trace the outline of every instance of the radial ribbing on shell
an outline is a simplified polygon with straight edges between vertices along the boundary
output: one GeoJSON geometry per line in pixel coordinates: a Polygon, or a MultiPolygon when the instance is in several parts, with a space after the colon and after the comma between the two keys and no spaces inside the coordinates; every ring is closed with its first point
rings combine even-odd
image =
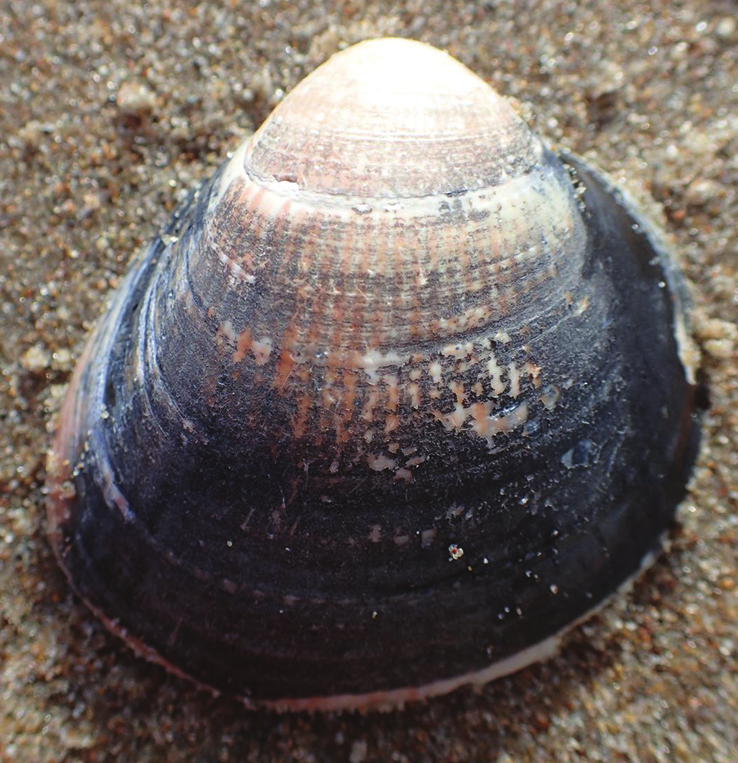
{"type": "MultiPolygon", "coordinates": [[[[249,141],[240,147],[216,183],[202,236],[185,262],[189,274],[173,283],[189,287],[218,324],[218,341],[230,348],[235,374],[256,370],[283,394],[301,397],[293,419],[300,434],[315,408],[337,409],[340,431],[357,406],[371,422],[375,412],[397,411],[398,402],[421,408],[420,387],[412,378],[399,379],[404,392],[383,388],[366,392],[366,384],[377,384],[377,370],[415,365],[415,372],[431,377],[458,400],[471,401],[469,390],[459,391],[458,382],[441,372],[445,354],[488,369],[478,383],[494,398],[506,390],[516,398],[522,371],[499,368],[491,347],[496,338],[522,329],[578,291],[574,278],[581,264],[585,237],[567,176],[503,98],[452,57],[420,43],[394,39],[367,41],[333,57],[295,88],[249,141]],[[313,399],[305,373],[318,367],[322,399],[313,399]]],[[[192,318],[190,310],[170,319],[180,326],[192,318]]],[[[174,302],[188,306],[189,296],[174,302]]]]}

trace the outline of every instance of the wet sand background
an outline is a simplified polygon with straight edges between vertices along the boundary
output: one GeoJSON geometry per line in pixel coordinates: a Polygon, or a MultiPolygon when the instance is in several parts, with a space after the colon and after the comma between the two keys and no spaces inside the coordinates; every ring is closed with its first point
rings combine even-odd
{"type": "Polygon", "coordinates": [[[738,5],[734,2],[542,2],[278,3],[146,3],[0,0],[0,761],[549,761],[735,761],[738,748],[738,377],[735,364],[738,345],[738,5]],[[44,539],[45,459],[53,418],[86,334],[135,251],[156,233],[185,191],[212,171],[299,80],[338,48],[378,35],[412,36],[444,48],[517,102],[522,114],[553,143],[583,154],[632,189],[650,193],[693,287],[695,328],[712,390],[699,465],[668,551],[638,583],[568,638],[559,657],[491,685],[385,715],[277,716],[246,711],[235,702],[211,696],[137,658],[104,630],[69,592],[44,539]]]}

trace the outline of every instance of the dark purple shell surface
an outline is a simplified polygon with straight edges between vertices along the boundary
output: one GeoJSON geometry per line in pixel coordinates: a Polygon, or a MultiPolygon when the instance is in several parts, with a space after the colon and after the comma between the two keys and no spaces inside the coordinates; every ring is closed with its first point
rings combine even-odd
{"type": "Polygon", "coordinates": [[[136,260],[86,347],[67,395],[50,459],[49,538],[73,588],[106,624],[144,655],[202,684],[242,698],[250,705],[297,709],[387,706],[492,679],[552,653],[562,632],[591,611],[654,557],[681,501],[696,447],[695,387],[678,273],[653,228],[606,176],[574,157],[554,154],[527,128],[504,99],[452,58],[426,45],[405,40],[373,40],[339,53],[303,81],[222,168],[181,207],[164,233],[136,260]]]}

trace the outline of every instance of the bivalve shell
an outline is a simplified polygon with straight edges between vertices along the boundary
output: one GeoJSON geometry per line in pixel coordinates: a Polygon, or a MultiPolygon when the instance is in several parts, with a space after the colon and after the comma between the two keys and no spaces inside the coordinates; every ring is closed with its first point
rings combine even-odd
{"type": "Polygon", "coordinates": [[[276,709],[386,706],[495,678],[551,653],[562,634],[652,559],[683,495],[697,440],[694,384],[682,309],[682,283],[656,232],[622,193],[588,163],[549,150],[490,87],[448,55],[411,40],[373,40],[339,53],[299,84],[210,181],[191,195],[163,234],[135,261],[83,353],[63,410],[50,462],[49,537],[72,586],[105,623],[141,653],[203,684],[276,709]]]}

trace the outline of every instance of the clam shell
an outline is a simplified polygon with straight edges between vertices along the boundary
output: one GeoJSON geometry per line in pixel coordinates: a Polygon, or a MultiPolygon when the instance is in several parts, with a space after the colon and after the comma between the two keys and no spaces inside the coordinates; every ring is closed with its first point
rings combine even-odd
{"type": "Polygon", "coordinates": [[[551,653],[561,632],[594,608],[653,557],[682,497],[697,443],[694,380],[687,358],[680,279],[657,233],[603,174],[575,157],[551,152],[501,97],[454,59],[428,46],[405,40],[374,40],[336,55],[303,81],[220,170],[185,202],[168,227],[135,262],[84,351],[67,397],[50,461],[49,538],[75,590],[110,627],[146,656],[201,683],[271,708],[381,707],[487,680],[551,653]]]}

